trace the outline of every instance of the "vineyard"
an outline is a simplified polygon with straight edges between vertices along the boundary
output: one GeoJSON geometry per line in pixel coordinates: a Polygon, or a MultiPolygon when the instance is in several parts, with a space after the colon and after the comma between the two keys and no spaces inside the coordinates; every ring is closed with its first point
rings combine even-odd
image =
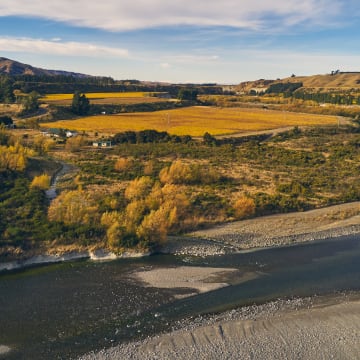
{"type": "Polygon", "coordinates": [[[228,108],[194,106],[192,107],[170,110],[141,113],[132,113],[109,115],[102,115],[86,117],[74,120],[65,120],[42,124],[43,127],[59,128],[70,129],[80,131],[94,131],[105,134],[112,134],[129,130],[138,131],[148,129],[154,129],[158,131],[166,131],[171,134],[181,135],[202,136],[206,131],[212,135],[225,135],[245,132],[258,131],[293,126],[335,125],[339,119],[335,116],[328,116],[312,114],[295,113],[262,109],[228,108]]]}

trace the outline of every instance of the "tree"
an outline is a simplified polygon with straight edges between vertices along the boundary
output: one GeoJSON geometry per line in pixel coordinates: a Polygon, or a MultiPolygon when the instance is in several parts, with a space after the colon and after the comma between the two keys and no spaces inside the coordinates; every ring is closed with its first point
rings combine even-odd
{"type": "Polygon", "coordinates": [[[13,125],[13,121],[11,117],[7,116],[0,116],[0,125],[2,124],[6,126],[10,126],[13,125]]]}
{"type": "Polygon", "coordinates": [[[182,101],[197,101],[197,99],[198,91],[195,89],[184,88],[179,90],[177,98],[182,101]]]}
{"type": "Polygon", "coordinates": [[[43,175],[35,176],[30,185],[30,188],[37,188],[41,190],[45,190],[49,189],[51,180],[50,176],[46,174],[41,174],[43,175]]]}
{"type": "Polygon", "coordinates": [[[40,96],[37,92],[33,91],[31,93],[23,97],[22,101],[23,108],[21,113],[24,115],[30,114],[38,110],[39,106],[39,100],[40,96]]]}
{"type": "Polygon", "coordinates": [[[82,190],[75,190],[71,191],[65,191],[52,201],[48,211],[48,220],[62,222],[65,224],[83,224],[88,225],[98,221],[99,215],[98,206],[93,198],[89,194],[82,190]]]}
{"type": "Polygon", "coordinates": [[[13,90],[12,83],[8,77],[6,76],[0,78],[0,103],[14,103],[15,101],[15,96],[13,90]]]}
{"type": "Polygon", "coordinates": [[[203,141],[205,145],[217,145],[217,141],[215,137],[213,137],[210,133],[206,132],[205,132],[203,136],[203,141]]]}
{"type": "Polygon", "coordinates": [[[80,92],[76,91],[73,96],[73,98],[71,108],[72,112],[78,115],[87,115],[90,109],[90,103],[88,99],[85,94],[80,94],[80,92]]]}

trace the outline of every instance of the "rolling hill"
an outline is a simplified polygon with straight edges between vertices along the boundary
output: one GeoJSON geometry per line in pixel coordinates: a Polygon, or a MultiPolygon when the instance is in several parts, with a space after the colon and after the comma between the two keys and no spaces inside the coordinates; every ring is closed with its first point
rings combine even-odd
{"type": "Polygon", "coordinates": [[[253,89],[259,92],[263,90],[265,91],[271,84],[282,83],[301,83],[303,84],[302,88],[311,89],[318,91],[324,90],[333,91],[335,90],[342,91],[353,89],[360,89],[360,72],[343,72],[337,71],[329,74],[306,76],[292,76],[287,78],[274,80],[269,80],[259,79],[261,80],[243,82],[236,86],[236,91],[243,92],[249,92],[253,89]]]}
{"type": "Polygon", "coordinates": [[[55,76],[59,75],[77,77],[77,78],[92,77],[89,75],[78,73],[59,70],[50,70],[39,68],[3,57],[0,57],[0,75],[8,75],[12,76],[21,75],[25,75],[48,76],[55,76]]]}

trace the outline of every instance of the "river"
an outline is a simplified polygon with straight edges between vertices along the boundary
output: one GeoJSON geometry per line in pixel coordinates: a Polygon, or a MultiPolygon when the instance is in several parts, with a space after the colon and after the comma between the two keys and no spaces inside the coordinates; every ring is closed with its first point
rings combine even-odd
{"type": "Polygon", "coordinates": [[[222,311],[255,303],[259,304],[275,299],[330,294],[340,291],[360,290],[360,236],[351,235],[344,237],[316,242],[228,255],[223,255],[200,258],[185,256],[158,255],[139,259],[127,259],[98,263],[90,261],[69,262],[38,267],[15,272],[0,274],[0,345],[11,348],[10,352],[0,355],[0,359],[69,359],[90,351],[169,330],[185,319],[196,315],[222,311]],[[179,300],[175,297],[190,291],[185,289],[168,289],[150,288],[135,280],[132,274],[143,270],[179,266],[225,267],[236,268],[242,273],[257,274],[246,282],[238,282],[235,274],[222,279],[231,284],[228,287],[179,300]]]}

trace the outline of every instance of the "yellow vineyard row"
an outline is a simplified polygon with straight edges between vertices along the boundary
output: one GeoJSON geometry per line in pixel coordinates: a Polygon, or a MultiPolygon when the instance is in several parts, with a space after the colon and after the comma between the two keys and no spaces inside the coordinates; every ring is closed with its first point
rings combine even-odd
{"type": "MultiPolygon", "coordinates": [[[[112,98],[124,98],[131,97],[129,98],[140,97],[144,97],[149,96],[149,93],[139,92],[111,92],[107,93],[87,93],[85,94],[87,98],[91,99],[112,98]]],[[[63,94],[49,94],[41,98],[42,101],[53,101],[70,100],[73,98],[73,94],[67,93],[63,94]]]]}

